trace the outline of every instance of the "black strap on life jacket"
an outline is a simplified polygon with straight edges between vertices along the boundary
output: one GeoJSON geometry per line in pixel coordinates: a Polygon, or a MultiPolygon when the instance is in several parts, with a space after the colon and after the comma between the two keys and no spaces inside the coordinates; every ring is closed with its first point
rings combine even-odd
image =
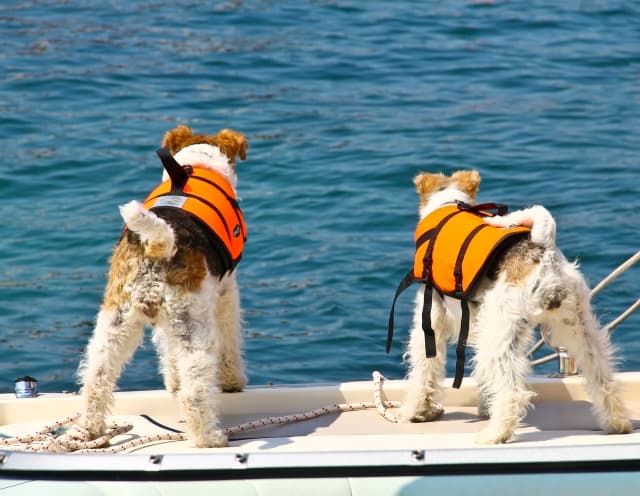
{"type": "Polygon", "coordinates": [[[471,205],[461,201],[456,201],[456,203],[461,210],[472,212],[483,212],[483,217],[485,213],[491,213],[492,210],[495,210],[497,215],[505,215],[508,211],[508,207],[506,204],[490,203],[486,203],[471,205]]]}
{"type": "Polygon", "coordinates": [[[432,358],[436,356],[436,352],[435,333],[432,327],[431,319],[431,315],[433,292],[433,282],[431,274],[432,270],[433,253],[435,246],[435,242],[438,235],[446,223],[454,216],[463,211],[458,210],[446,216],[430,231],[431,235],[427,238],[422,236],[418,241],[425,242],[430,239],[430,243],[425,253],[423,261],[423,271],[422,278],[425,282],[424,295],[422,314],[422,325],[425,341],[425,353],[428,358],[432,358]]]}
{"type": "MultiPolygon", "coordinates": [[[[424,271],[420,279],[416,278],[412,269],[404,277],[396,290],[390,311],[386,345],[386,353],[390,352],[394,329],[394,317],[396,301],[402,292],[415,282],[424,283],[424,296],[422,314],[422,326],[425,342],[425,353],[427,358],[434,358],[437,353],[434,331],[431,324],[431,312],[434,286],[430,275],[433,252],[437,235],[451,217],[463,211],[478,213],[484,216],[494,210],[499,215],[504,215],[509,211],[506,204],[487,203],[472,205],[458,201],[459,210],[445,217],[437,226],[423,234],[416,242],[416,249],[429,239],[431,242],[425,254],[423,262],[424,271]]],[[[456,293],[450,296],[460,299],[461,303],[461,321],[458,342],[456,348],[456,362],[453,388],[460,388],[464,374],[465,356],[470,324],[470,314],[468,302],[468,295],[462,289],[462,261],[467,248],[476,234],[486,226],[481,225],[474,229],[464,241],[457,259],[454,270],[456,293]]]]}
{"type": "Polygon", "coordinates": [[[424,256],[423,263],[423,272],[420,279],[415,277],[413,269],[406,274],[396,290],[390,311],[386,347],[386,352],[389,353],[393,337],[395,305],[399,295],[412,284],[416,282],[420,282],[424,284],[424,296],[422,314],[422,326],[425,342],[425,355],[429,358],[435,357],[437,352],[436,350],[435,333],[431,324],[431,314],[433,290],[433,284],[430,277],[432,259],[436,236],[449,219],[453,216],[461,212],[461,209],[448,215],[435,227],[422,234],[416,242],[416,249],[427,241],[431,241],[424,256]]]}

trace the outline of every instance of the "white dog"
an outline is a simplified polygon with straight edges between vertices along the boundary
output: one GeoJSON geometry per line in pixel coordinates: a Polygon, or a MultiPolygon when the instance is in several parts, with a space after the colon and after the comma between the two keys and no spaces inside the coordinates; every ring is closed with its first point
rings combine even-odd
{"type": "MultiPolygon", "coordinates": [[[[564,347],[575,360],[585,379],[586,387],[592,399],[594,413],[602,429],[609,433],[629,433],[632,428],[615,381],[612,363],[612,349],[606,332],[601,331],[590,307],[590,292],[576,265],[567,261],[555,244],[555,222],[548,211],[539,205],[503,216],[484,217],[488,212],[476,212],[480,223],[466,242],[472,248],[477,232],[488,232],[486,224],[502,227],[527,226],[532,229],[517,228],[498,248],[467,289],[468,298],[465,303],[444,294],[436,282],[429,298],[429,285],[421,284],[416,298],[413,322],[405,358],[409,363],[407,395],[400,411],[402,421],[421,422],[437,419],[444,412],[440,403],[445,366],[447,340],[456,340],[468,319],[468,344],[474,349],[473,374],[479,387],[479,415],[490,418],[488,425],[477,437],[477,443],[492,444],[507,442],[513,435],[534,394],[527,389],[526,381],[530,368],[527,352],[533,342],[533,329],[540,324],[550,327],[554,345],[564,347]]],[[[476,171],[459,171],[448,177],[441,174],[419,174],[414,181],[420,200],[420,218],[423,223],[427,217],[460,209],[472,211],[481,178],[476,171]]],[[[454,251],[453,241],[445,241],[430,254],[435,258],[428,262],[432,275],[436,276],[439,253],[454,251]]],[[[467,340],[464,335],[457,349],[464,359],[464,348],[467,340]]],[[[465,262],[460,264],[463,278],[470,270],[465,262]]],[[[424,282],[419,275],[408,274],[413,281],[424,282]]],[[[418,266],[424,259],[423,251],[416,259],[418,266]]],[[[425,236],[435,243],[432,231],[425,236]]],[[[393,323],[392,316],[390,322],[389,347],[393,323]]],[[[462,374],[458,363],[458,384],[462,374]]],[[[457,295],[453,285],[449,294],[457,295]]]]}
{"type": "Polygon", "coordinates": [[[80,366],[79,375],[82,386],[82,408],[79,425],[87,429],[94,439],[105,431],[105,418],[112,404],[114,386],[125,364],[143,340],[145,325],[153,326],[153,339],[160,357],[160,366],[166,388],[176,396],[186,420],[187,433],[197,447],[214,447],[226,445],[227,439],[219,426],[214,394],[218,387],[227,392],[240,391],[246,384],[241,346],[239,297],[234,270],[239,260],[246,237],[245,223],[235,197],[236,178],[235,157],[246,158],[247,142],[241,133],[226,129],[215,135],[195,135],[187,126],[179,126],[165,134],[159,155],[165,167],[164,182],[154,190],[143,204],[133,201],[119,208],[126,225],[112,256],[108,281],[94,332],[80,366]]]}

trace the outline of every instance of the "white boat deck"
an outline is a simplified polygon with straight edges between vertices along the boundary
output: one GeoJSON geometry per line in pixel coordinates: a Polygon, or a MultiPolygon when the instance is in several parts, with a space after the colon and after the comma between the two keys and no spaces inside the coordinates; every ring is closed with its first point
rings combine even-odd
{"type": "MultiPolygon", "coordinates": [[[[326,495],[420,495],[434,493],[481,496],[515,494],[529,496],[559,492],[567,496],[640,495],[640,372],[618,375],[634,425],[633,433],[625,435],[606,435],[597,428],[579,377],[556,379],[533,377],[529,383],[539,396],[511,443],[497,446],[479,446],[473,440],[486,421],[476,417],[476,389],[473,380],[466,377],[460,390],[449,389],[444,402],[445,414],[437,421],[420,424],[399,424],[386,421],[375,408],[325,415],[292,424],[271,425],[232,436],[228,448],[194,449],[188,441],[160,441],[131,446],[147,436],[167,433],[169,428],[181,430],[183,426],[175,400],[165,391],[118,392],[111,420],[133,426],[132,430],[111,439],[111,448],[129,447],[120,453],[25,453],[25,445],[0,446],[0,491],[7,495],[44,494],[51,496],[150,494],[203,496],[213,494],[280,496],[284,494],[326,495]]],[[[373,380],[330,385],[249,388],[241,393],[217,395],[224,428],[268,417],[305,412],[335,404],[373,402],[373,380]]],[[[18,399],[13,395],[0,395],[0,437],[26,436],[79,411],[80,397],[72,394],[42,394],[35,398],[18,399]]],[[[391,401],[403,400],[405,381],[385,381],[381,398],[391,401]]]]}
{"type": "MultiPolygon", "coordinates": [[[[351,453],[355,451],[378,452],[401,450],[426,450],[433,454],[438,451],[455,449],[476,450],[519,448],[637,445],[640,454],[640,372],[618,374],[619,380],[634,423],[634,432],[627,435],[606,435],[598,429],[580,377],[558,378],[533,377],[530,382],[537,395],[533,408],[523,421],[512,442],[502,446],[489,447],[475,445],[474,438],[487,422],[476,415],[476,388],[472,378],[465,378],[461,390],[449,389],[444,401],[445,414],[437,421],[418,424],[392,423],[382,417],[375,408],[364,410],[330,414],[292,424],[270,425],[232,436],[228,447],[211,449],[193,448],[188,441],[162,441],[128,449],[125,453],[149,454],[208,453],[243,453],[278,452],[299,453],[306,452],[351,453]]],[[[322,385],[250,388],[240,393],[218,395],[223,428],[267,417],[303,412],[338,403],[373,402],[373,382],[362,381],[330,385],[322,385]]],[[[118,423],[134,425],[132,431],[114,438],[110,444],[116,447],[134,438],[169,432],[163,426],[178,430],[183,429],[177,405],[168,392],[158,391],[118,392],[111,419],[118,423]],[[162,425],[155,425],[150,419],[162,425]]],[[[0,434],[7,436],[21,436],[36,432],[44,426],[73,414],[79,410],[79,397],[71,394],[41,394],[37,398],[19,399],[12,395],[0,395],[0,434]]],[[[385,381],[382,388],[383,400],[400,401],[404,396],[405,381],[385,381]]],[[[18,447],[7,446],[0,449],[14,450],[18,447]]]]}

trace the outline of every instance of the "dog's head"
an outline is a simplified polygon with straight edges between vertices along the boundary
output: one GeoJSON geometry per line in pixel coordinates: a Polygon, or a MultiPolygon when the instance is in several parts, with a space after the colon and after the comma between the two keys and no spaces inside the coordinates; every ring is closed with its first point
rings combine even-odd
{"type": "Polygon", "coordinates": [[[245,160],[247,155],[248,143],[245,137],[242,133],[229,129],[223,129],[214,135],[194,134],[190,128],[184,125],[180,125],[165,133],[162,143],[162,147],[168,147],[171,153],[181,165],[204,166],[215,170],[225,175],[235,188],[237,182],[235,173],[236,157],[245,160]]]}
{"type": "Polygon", "coordinates": [[[422,217],[446,203],[457,201],[463,201],[470,204],[475,204],[480,182],[480,174],[475,170],[468,170],[464,171],[458,171],[449,176],[439,173],[420,173],[414,179],[415,187],[420,199],[420,212],[422,217]]]}

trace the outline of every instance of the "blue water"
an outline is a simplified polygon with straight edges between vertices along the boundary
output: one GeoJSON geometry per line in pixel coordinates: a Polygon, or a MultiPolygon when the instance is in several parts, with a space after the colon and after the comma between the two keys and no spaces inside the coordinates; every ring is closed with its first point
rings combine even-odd
{"type": "MultiPolygon", "coordinates": [[[[406,294],[399,303],[395,343],[390,356],[384,353],[387,314],[397,282],[410,266],[417,204],[411,178],[421,170],[450,172],[460,168],[477,167],[483,178],[480,200],[507,202],[513,209],[540,202],[550,209],[559,224],[559,244],[569,258],[578,258],[592,286],[640,247],[640,6],[636,1],[501,1],[491,2],[351,1],[249,2],[36,0],[5,0],[0,7],[0,340],[0,391],[11,391],[16,376],[35,375],[42,391],[77,390],[74,374],[100,304],[110,252],[122,229],[117,205],[144,197],[160,178],[161,166],[154,153],[165,131],[182,122],[203,133],[229,127],[245,132],[250,143],[249,158],[239,166],[239,192],[249,228],[249,241],[238,271],[244,311],[246,360],[251,385],[368,379],[373,368],[395,379],[405,374],[401,356],[413,300],[406,294]]],[[[607,323],[638,297],[638,267],[634,268],[593,301],[599,317],[607,323]]],[[[162,388],[152,344],[147,339],[120,380],[120,389],[162,388]]],[[[640,369],[640,315],[636,314],[614,331],[622,370],[640,369]]]]}

